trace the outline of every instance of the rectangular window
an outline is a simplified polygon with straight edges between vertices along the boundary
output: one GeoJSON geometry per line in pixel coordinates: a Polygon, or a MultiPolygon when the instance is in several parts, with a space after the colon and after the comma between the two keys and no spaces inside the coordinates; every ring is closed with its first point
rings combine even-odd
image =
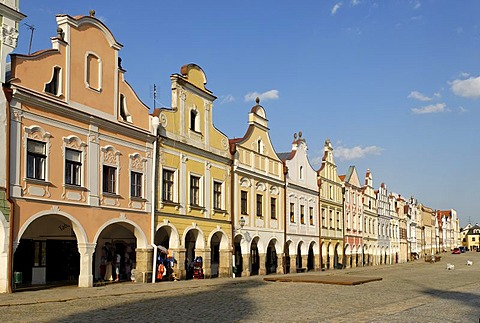
{"type": "Polygon", "coordinates": [[[314,211],[313,207],[310,207],[309,210],[309,223],[310,225],[314,225],[314,218],[313,209],[314,211]]]}
{"type": "Polygon", "coordinates": [[[163,174],[162,191],[162,200],[165,201],[169,202],[173,202],[174,194],[174,171],[164,169],[162,173],[163,174]]]}
{"type": "Polygon", "coordinates": [[[81,171],[82,165],[81,160],[82,152],[70,149],[65,149],[65,184],[80,186],[81,184],[81,171]]]}
{"type": "Polygon", "coordinates": [[[131,197],[135,197],[140,198],[142,197],[142,174],[137,172],[131,172],[131,197]]]}
{"type": "Polygon", "coordinates": [[[45,267],[46,265],[46,241],[35,241],[34,244],[34,266],[37,267],[45,267]]]}
{"type": "Polygon", "coordinates": [[[337,225],[337,229],[341,229],[340,218],[340,213],[338,212],[336,212],[336,219],[337,225]]]}
{"type": "Polygon", "coordinates": [[[294,203],[290,203],[290,222],[293,223],[295,222],[295,214],[294,209],[295,211],[295,205],[294,203]]]}
{"type": "Polygon", "coordinates": [[[103,191],[104,193],[108,193],[115,194],[116,192],[116,168],[114,167],[104,165],[103,168],[103,191]]]}
{"type": "Polygon", "coordinates": [[[326,210],[322,208],[321,213],[322,211],[322,226],[326,227],[326,210]]]}
{"type": "Polygon", "coordinates": [[[263,196],[261,194],[257,194],[256,197],[256,214],[259,218],[260,217],[262,216],[263,202],[263,196]]]}
{"type": "Polygon", "coordinates": [[[330,228],[334,228],[333,217],[333,211],[331,210],[329,210],[329,222],[330,228]]]}
{"type": "Polygon", "coordinates": [[[277,218],[276,213],[276,198],[271,198],[271,209],[270,207],[271,213],[271,219],[275,219],[277,218]]]}
{"type": "Polygon", "coordinates": [[[190,178],[190,204],[194,206],[199,206],[200,204],[200,178],[196,176],[191,175],[190,178]]]}
{"type": "Polygon", "coordinates": [[[301,205],[300,208],[300,222],[301,224],[305,224],[305,220],[304,209],[305,209],[304,205],[301,205]]]}
{"type": "Polygon", "coordinates": [[[222,210],[222,183],[218,182],[214,182],[213,187],[213,203],[214,209],[222,210]]]}
{"type": "Polygon", "coordinates": [[[248,200],[247,199],[248,194],[247,191],[241,191],[241,214],[247,215],[248,214],[247,211],[248,210],[247,203],[248,200]]]}
{"type": "Polygon", "coordinates": [[[45,180],[45,172],[46,154],[45,150],[46,146],[45,143],[32,140],[27,140],[27,178],[29,178],[41,180],[45,180]]]}

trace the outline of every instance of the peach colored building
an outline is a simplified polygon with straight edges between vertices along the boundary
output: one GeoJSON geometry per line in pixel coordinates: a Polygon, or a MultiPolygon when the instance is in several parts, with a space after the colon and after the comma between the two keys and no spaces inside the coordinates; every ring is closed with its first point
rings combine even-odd
{"type": "Polygon", "coordinates": [[[136,267],[137,280],[151,269],[151,187],[154,136],[150,130],[149,108],[142,103],[126,81],[119,54],[122,46],[104,24],[94,16],[93,10],[89,16],[58,15],[56,19],[58,24],[57,35],[51,39],[52,49],[39,51],[30,55],[12,55],[11,87],[8,91],[10,107],[10,186],[13,203],[13,271],[23,273],[22,284],[43,284],[51,282],[78,282],[78,286],[89,287],[98,279],[131,279],[131,269],[136,267]],[[114,275],[108,275],[111,268],[114,275]]]}

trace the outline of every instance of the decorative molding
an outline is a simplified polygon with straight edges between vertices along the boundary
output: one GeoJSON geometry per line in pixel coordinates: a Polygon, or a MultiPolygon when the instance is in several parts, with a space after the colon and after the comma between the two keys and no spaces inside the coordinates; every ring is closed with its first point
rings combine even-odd
{"type": "Polygon", "coordinates": [[[2,28],[2,44],[6,45],[13,48],[16,48],[17,46],[19,32],[18,31],[15,27],[7,25],[8,24],[3,23],[2,28]]]}

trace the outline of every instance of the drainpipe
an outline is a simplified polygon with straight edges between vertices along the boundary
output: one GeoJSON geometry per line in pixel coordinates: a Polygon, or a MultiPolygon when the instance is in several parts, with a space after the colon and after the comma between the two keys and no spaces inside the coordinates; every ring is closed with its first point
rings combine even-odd
{"type": "Polygon", "coordinates": [[[11,140],[10,127],[10,104],[12,97],[12,89],[3,87],[3,89],[6,99],[6,141],[7,145],[6,150],[6,198],[10,205],[10,212],[9,225],[10,223],[9,234],[8,256],[7,259],[7,292],[12,294],[13,278],[13,245],[14,223],[14,217],[15,205],[10,195],[10,144],[11,140]]]}
{"type": "MultiPolygon", "coordinates": [[[[230,191],[230,211],[231,223],[232,245],[232,278],[235,278],[235,274],[233,271],[233,267],[236,266],[235,257],[235,208],[234,204],[235,198],[235,185],[234,166],[234,162],[236,150],[236,144],[230,142],[229,151],[231,155],[231,161],[230,159],[231,164],[230,179],[231,186],[230,191]]],[[[243,257],[242,253],[239,257],[243,257]]],[[[243,260],[242,265],[243,267],[243,260]]],[[[238,267],[237,270],[238,272],[238,267]]]]}
{"type": "Polygon", "coordinates": [[[286,203],[287,197],[287,185],[286,176],[288,172],[288,168],[285,161],[283,161],[283,165],[284,183],[284,207],[283,211],[284,229],[284,238],[283,259],[283,271],[285,275],[287,266],[286,261],[287,261],[286,254],[287,240],[286,242],[287,237],[286,226],[287,228],[286,222],[287,224],[287,217],[286,212],[287,208],[287,201],[286,203]]]}
{"type": "Polygon", "coordinates": [[[317,176],[318,196],[318,212],[317,210],[318,216],[318,221],[319,237],[318,235],[319,243],[319,250],[320,262],[319,260],[320,267],[320,271],[324,270],[323,269],[323,262],[322,264],[323,259],[322,244],[321,242],[322,230],[321,213],[321,200],[320,202],[321,196],[321,182],[322,184],[321,178],[317,172],[317,176]]]}
{"type": "Polygon", "coordinates": [[[151,245],[153,248],[152,274],[152,283],[155,283],[156,259],[157,257],[157,247],[154,242],[155,232],[155,224],[156,196],[157,170],[157,159],[158,151],[157,153],[158,141],[158,134],[159,118],[155,115],[152,119],[152,133],[154,137],[153,148],[152,175],[153,177],[151,183],[152,187],[151,188],[151,245]]]}

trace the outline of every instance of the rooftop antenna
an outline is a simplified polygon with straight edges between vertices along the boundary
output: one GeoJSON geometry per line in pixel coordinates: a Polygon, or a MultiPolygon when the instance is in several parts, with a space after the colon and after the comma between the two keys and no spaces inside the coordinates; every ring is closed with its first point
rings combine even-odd
{"type": "Polygon", "coordinates": [[[33,35],[35,30],[35,26],[34,25],[30,25],[26,23],[23,24],[26,25],[31,32],[29,47],[29,49],[28,54],[30,55],[31,54],[31,50],[33,39],[33,35]]]}
{"type": "Polygon", "coordinates": [[[154,84],[153,87],[153,101],[154,105],[153,106],[155,110],[156,107],[157,91],[157,89],[156,84],[154,84]]]}

